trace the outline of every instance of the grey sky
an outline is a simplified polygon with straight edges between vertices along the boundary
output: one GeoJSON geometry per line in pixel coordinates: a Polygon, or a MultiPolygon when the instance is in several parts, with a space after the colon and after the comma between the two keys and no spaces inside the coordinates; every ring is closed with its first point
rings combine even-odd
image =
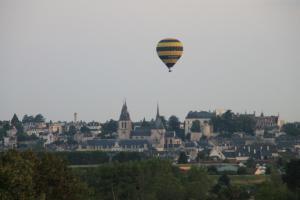
{"type": "Polygon", "coordinates": [[[14,112],[21,116],[26,113],[30,114],[43,113],[47,119],[59,120],[71,120],[75,111],[79,113],[79,119],[88,120],[105,120],[111,118],[118,118],[123,99],[126,98],[132,120],[138,120],[144,117],[148,119],[155,116],[156,102],[159,101],[162,114],[168,116],[174,114],[183,119],[189,110],[212,110],[216,108],[229,108],[237,112],[263,111],[267,114],[275,114],[279,112],[283,118],[292,121],[300,120],[300,67],[300,0],[150,0],[88,0],[0,0],[0,119],[10,119],[14,112]],[[169,73],[157,56],[155,50],[156,43],[164,37],[175,37],[181,40],[184,46],[184,55],[174,68],[173,72],[169,73]]]}

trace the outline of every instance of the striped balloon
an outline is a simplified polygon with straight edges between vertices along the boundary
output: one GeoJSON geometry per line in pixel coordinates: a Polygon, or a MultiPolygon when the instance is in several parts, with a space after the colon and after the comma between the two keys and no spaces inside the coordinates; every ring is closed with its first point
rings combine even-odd
{"type": "Polygon", "coordinates": [[[179,40],[171,38],[168,38],[161,40],[156,47],[157,53],[159,57],[169,69],[170,73],[171,71],[171,69],[180,58],[182,56],[183,50],[183,46],[181,42],[179,40]]]}

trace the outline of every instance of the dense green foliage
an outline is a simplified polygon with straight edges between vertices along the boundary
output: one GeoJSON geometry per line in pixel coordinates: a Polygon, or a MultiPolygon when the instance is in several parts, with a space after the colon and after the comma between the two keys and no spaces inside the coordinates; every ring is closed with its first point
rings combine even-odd
{"type": "Polygon", "coordinates": [[[286,135],[295,136],[300,136],[300,124],[299,122],[297,123],[288,123],[283,125],[282,130],[288,134],[286,135]]]}
{"type": "Polygon", "coordinates": [[[247,115],[236,115],[230,110],[229,110],[220,116],[216,116],[211,119],[211,122],[216,132],[227,133],[231,133],[241,131],[245,132],[249,134],[253,134],[255,126],[255,118],[251,116],[247,115]]]}
{"type": "Polygon", "coordinates": [[[283,183],[281,178],[276,171],[273,170],[272,174],[271,175],[271,179],[265,182],[261,185],[259,186],[255,197],[256,199],[257,200],[295,200],[297,199],[296,194],[290,191],[287,186],[283,183]]]}
{"type": "Polygon", "coordinates": [[[287,184],[288,187],[294,191],[297,191],[299,194],[300,196],[300,160],[291,160],[288,164],[287,162],[286,170],[286,174],[284,176],[284,180],[287,184]]]}
{"type": "Polygon", "coordinates": [[[80,130],[81,133],[90,133],[90,129],[86,126],[85,125],[81,127],[80,130]]]}
{"type": "Polygon", "coordinates": [[[118,122],[112,119],[111,120],[104,122],[106,123],[101,124],[101,133],[104,135],[111,135],[112,133],[117,132],[118,124],[118,122]]]}
{"type": "Polygon", "coordinates": [[[145,155],[137,153],[126,153],[124,152],[115,154],[111,153],[95,152],[64,152],[48,153],[44,152],[38,153],[9,151],[0,153],[0,199],[7,200],[86,200],[134,199],[153,200],[247,200],[252,196],[257,200],[296,200],[299,196],[299,179],[300,160],[294,160],[287,164],[283,183],[281,176],[277,172],[277,170],[272,168],[270,177],[261,177],[262,181],[250,184],[250,179],[257,180],[257,176],[230,176],[226,175],[216,176],[208,175],[207,169],[200,167],[193,167],[188,171],[183,172],[176,166],[167,160],[149,159],[144,159],[145,155]],[[66,163],[89,165],[94,159],[101,164],[96,166],[68,167],[66,163]],[[109,155],[113,159],[108,159],[109,155]],[[64,159],[69,161],[65,163],[64,159]]]}
{"type": "Polygon", "coordinates": [[[188,158],[185,152],[180,152],[178,160],[178,164],[184,164],[188,162],[188,158]]]}
{"type": "Polygon", "coordinates": [[[177,117],[173,115],[171,116],[170,116],[168,120],[167,127],[169,131],[175,131],[176,133],[179,132],[180,128],[180,122],[178,118],[179,117],[177,117]]]}
{"type": "Polygon", "coordinates": [[[192,122],[191,131],[192,132],[201,132],[201,130],[200,121],[198,120],[196,120],[192,122]]]}
{"type": "Polygon", "coordinates": [[[37,114],[36,116],[28,115],[27,114],[23,116],[22,123],[40,123],[45,122],[45,119],[42,114],[37,114]]]}
{"type": "Polygon", "coordinates": [[[1,124],[2,128],[0,128],[0,140],[4,139],[2,138],[6,136],[7,136],[7,132],[10,128],[10,126],[8,122],[2,122],[1,120],[1,124]]]}
{"type": "Polygon", "coordinates": [[[10,151],[5,153],[1,154],[0,161],[0,199],[5,200],[33,200],[37,199],[62,200],[72,200],[83,199],[89,192],[85,184],[82,183],[79,179],[74,176],[72,172],[67,166],[64,161],[53,155],[49,154],[43,154],[40,158],[35,153],[29,152],[22,152],[10,151]]]}
{"type": "MultiPolygon", "coordinates": [[[[60,158],[65,160],[68,164],[73,165],[86,165],[97,164],[101,164],[109,162],[109,157],[107,153],[98,151],[94,151],[86,152],[87,151],[81,152],[76,151],[74,152],[54,152],[53,154],[60,158]]],[[[44,152],[42,152],[39,154],[44,154],[44,152]]]]}
{"type": "Polygon", "coordinates": [[[144,153],[132,152],[120,152],[116,154],[112,157],[112,161],[115,162],[122,162],[135,161],[139,161],[147,158],[147,157],[144,153]]]}
{"type": "Polygon", "coordinates": [[[209,190],[212,186],[212,182],[204,169],[200,168],[193,168],[186,174],[180,173],[177,168],[172,166],[168,161],[158,160],[149,160],[145,161],[121,163],[106,164],[96,168],[74,169],[75,172],[86,182],[87,182],[94,192],[93,197],[95,199],[128,199],[161,200],[203,199],[204,200],[208,198],[209,194],[209,190]]]}

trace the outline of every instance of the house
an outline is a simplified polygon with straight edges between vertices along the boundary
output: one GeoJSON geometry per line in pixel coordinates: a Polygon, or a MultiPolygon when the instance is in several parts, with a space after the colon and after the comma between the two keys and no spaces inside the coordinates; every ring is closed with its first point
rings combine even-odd
{"type": "Polygon", "coordinates": [[[89,132],[91,133],[85,133],[77,132],[73,137],[76,142],[81,143],[85,143],[89,140],[91,140],[95,138],[96,137],[93,133],[89,132]]]}
{"type": "Polygon", "coordinates": [[[53,143],[55,141],[55,137],[53,133],[47,132],[42,132],[40,133],[39,134],[39,139],[40,137],[43,141],[44,139],[44,145],[47,145],[53,143]]]}
{"type": "Polygon", "coordinates": [[[12,127],[12,128],[6,131],[8,137],[15,137],[17,134],[17,129],[14,127],[12,127]]]}
{"type": "Polygon", "coordinates": [[[266,160],[271,159],[275,157],[278,157],[278,153],[277,148],[275,145],[270,144],[266,144],[254,143],[256,144],[246,145],[240,146],[235,148],[236,154],[236,160],[239,161],[244,161],[249,159],[250,158],[257,160],[266,160]]]}
{"type": "Polygon", "coordinates": [[[49,128],[48,129],[50,133],[56,133],[61,134],[63,131],[63,126],[59,123],[51,123],[50,125],[49,123],[49,128]]]}
{"type": "Polygon", "coordinates": [[[209,157],[213,159],[214,160],[225,160],[225,157],[221,150],[217,147],[215,147],[210,151],[209,156],[209,157]]]}
{"type": "Polygon", "coordinates": [[[3,140],[3,145],[5,149],[13,149],[17,148],[17,137],[15,136],[11,137],[4,137],[3,140]]]}
{"type": "Polygon", "coordinates": [[[164,149],[167,150],[172,150],[179,149],[182,145],[182,140],[176,136],[176,135],[175,131],[167,131],[165,134],[165,140],[164,149]]]}
{"type": "Polygon", "coordinates": [[[91,123],[90,121],[87,125],[87,128],[89,128],[90,132],[95,135],[97,135],[101,133],[101,126],[100,122],[96,122],[92,121],[91,123]]]}
{"type": "Polygon", "coordinates": [[[277,116],[264,116],[264,115],[262,112],[261,115],[256,117],[255,118],[256,123],[255,128],[255,129],[262,130],[273,128],[277,128],[279,124],[278,121],[279,123],[279,115],[277,116]]]}

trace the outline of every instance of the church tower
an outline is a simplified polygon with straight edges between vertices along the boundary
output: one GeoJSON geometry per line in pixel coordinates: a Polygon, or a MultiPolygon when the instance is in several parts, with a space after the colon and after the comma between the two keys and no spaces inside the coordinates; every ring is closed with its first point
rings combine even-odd
{"type": "Polygon", "coordinates": [[[155,120],[153,129],[151,129],[151,138],[153,147],[158,151],[163,151],[164,149],[165,140],[165,136],[166,130],[161,119],[161,117],[159,113],[159,107],[157,104],[157,109],[156,118],[155,120]]]}
{"type": "Polygon", "coordinates": [[[118,123],[118,138],[121,139],[128,139],[130,138],[130,134],[132,130],[132,124],[129,113],[127,109],[127,106],[126,101],[125,101],[122,107],[122,108],[120,116],[118,123]]]}

